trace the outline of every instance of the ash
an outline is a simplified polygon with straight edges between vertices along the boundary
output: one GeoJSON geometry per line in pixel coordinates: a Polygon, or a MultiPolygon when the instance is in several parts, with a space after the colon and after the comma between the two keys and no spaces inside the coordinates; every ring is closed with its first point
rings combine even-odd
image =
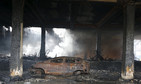
{"type": "MultiPolygon", "coordinates": [[[[46,75],[43,77],[42,78],[38,77],[32,77],[29,72],[30,67],[37,62],[42,61],[38,58],[33,56],[34,57],[23,57],[23,66],[24,72],[22,77],[17,77],[11,78],[9,75],[9,63],[10,57],[6,56],[2,57],[0,57],[0,84],[38,84],[40,82],[44,83],[55,84],[94,84],[92,83],[99,84],[115,84],[113,83],[119,84],[123,84],[128,83],[132,84],[137,83],[141,83],[141,70],[140,72],[141,66],[141,62],[137,61],[135,61],[135,78],[131,80],[125,80],[121,79],[120,72],[121,74],[121,62],[119,61],[99,61],[101,62],[95,61],[91,61],[91,67],[89,74],[82,74],[75,76],[60,76],[46,75]]],[[[47,58],[46,60],[48,60],[47,58]]]]}

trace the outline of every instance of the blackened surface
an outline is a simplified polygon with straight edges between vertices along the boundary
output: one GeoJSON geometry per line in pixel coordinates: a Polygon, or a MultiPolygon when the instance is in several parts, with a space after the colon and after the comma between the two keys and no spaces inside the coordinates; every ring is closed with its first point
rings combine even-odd
{"type": "Polygon", "coordinates": [[[103,60],[103,57],[101,55],[101,31],[99,30],[97,31],[96,44],[96,53],[95,60],[103,60]]]}
{"type": "MultiPolygon", "coordinates": [[[[141,69],[140,65],[141,67],[141,62],[137,61],[135,61],[135,79],[133,80],[125,81],[121,79],[120,80],[121,65],[121,61],[102,61],[104,62],[91,61],[91,67],[90,74],[84,74],[76,77],[76,76],[63,77],[63,78],[60,76],[54,77],[56,76],[51,76],[47,75],[45,79],[35,78],[31,78],[29,73],[27,72],[32,65],[33,64],[34,64],[40,60],[38,60],[33,58],[33,59],[26,57],[24,60],[23,58],[24,73],[22,80],[23,82],[26,81],[26,82],[28,81],[37,82],[35,83],[40,82],[46,82],[47,84],[47,81],[51,80],[55,81],[53,80],[57,79],[61,80],[62,79],[63,81],[69,78],[74,81],[75,80],[76,82],[76,80],[80,82],[80,81],[84,83],[85,81],[92,82],[89,84],[97,82],[102,82],[103,80],[103,83],[101,84],[107,84],[105,83],[109,84],[110,82],[120,82],[118,81],[125,82],[134,82],[134,80],[138,82],[140,82],[141,78],[141,69]],[[109,81],[109,83],[106,82],[109,81]],[[59,79],[60,77],[61,79],[59,79]]],[[[5,57],[5,58],[0,57],[0,81],[4,81],[6,82],[10,81],[9,76],[9,57],[5,57]]],[[[134,83],[137,84],[141,84],[139,83],[134,83]]],[[[114,83],[110,83],[112,84],[114,84],[114,83]]],[[[19,80],[21,79],[16,79],[19,80]]],[[[121,83],[124,84],[126,83],[121,83]]],[[[116,83],[118,84],[120,83],[116,83]]],[[[96,83],[97,84],[99,83],[96,83]]]]}
{"type": "Polygon", "coordinates": [[[41,60],[42,59],[46,58],[45,53],[45,28],[42,28],[41,41],[41,46],[40,55],[41,60]]]}
{"type": "Polygon", "coordinates": [[[117,72],[121,72],[121,62],[119,61],[104,61],[100,62],[96,61],[92,61],[90,65],[91,65],[90,68],[96,70],[108,70],[117,72]]]}
{"type": "Polygon", "coordinates": [[[134,45],[134,26],[135,12],[135,6],[133,5],[127,5],[127,7],[125,9],[125,17],[124,15],[125,19],[124,17],[125,22],[124,20],[125,24],[124,22],[125,26],[123,27],[125,27],[123,39],[123,61],[122,70],[124,75],[126,76],[126,69],[128,65],[128,67],[132,67],[133,66],[134,68],[134,53],[133,55],[134,45]]]}
{"type": "Polygon", "coordinates": [[[12,13],[13,11],[12,20],[12,29],[13,27],[12,34],[11,49],[11,53],[10,66],[10,70],[12,70],[16,69],[20,70],[22,63],[22,58],[20,56],[20,49],[21,45],[20,47],[21,37],[21,29],[23,22],[23,0],[13,0],[13,7],[12,5],[13,9],[12,13]]]}

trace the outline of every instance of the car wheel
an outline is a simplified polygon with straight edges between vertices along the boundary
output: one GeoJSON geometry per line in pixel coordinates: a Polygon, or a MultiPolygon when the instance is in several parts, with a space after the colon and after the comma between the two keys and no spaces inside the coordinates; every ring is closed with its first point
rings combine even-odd
{"type": "Polygon", "coordinates": [[[74,74],[76,76],[81,74],[83,72],[81,71],[77,71],[73,72],[73,76],[74,74]]]}
{"type": "Polygon", "coordinates": [[[33,76],[36,77],[44,77],[45,73],[44,74],[44,70],[40,69],[35,69],[35,72],[33,76]]]}

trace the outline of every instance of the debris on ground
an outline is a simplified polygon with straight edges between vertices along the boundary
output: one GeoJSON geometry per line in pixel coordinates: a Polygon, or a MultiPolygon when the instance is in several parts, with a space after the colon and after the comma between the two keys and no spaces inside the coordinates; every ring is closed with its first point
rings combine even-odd
{"type": "Polygon", "coordinates": [[[0,57],[0,84],[11,84],[11,82],[23,82],[23,84],[27,84],[24,82],[29,82],[28,84],[35,82],[32,84],[36,84],[38,82],[47,82],[51,84],[51,83],[56,84],[54,83],[58,84],[60,83],[57,81],[61,81],[63,82],[59,84],[67,84],[66,83],[68,82],[70,84],[90,84],[94,83],[99,84],[111,84],[115,83],[119,84],[131,83],[129,84],[136,83],[141,83],[141,73],[140,69],[141,63],[139,62],[135,62],[135,78],[132,80],[123,80],[120,75],[121,71],[120,73],[121,68],[121,64],[118,60],[118,62],[111,62],[113,61],[107,62],[109,61],[101,62],[91,62],[91,68],[89,74],[82,74],[75,76],[59,76],[49,75],[45,75],[44,78],[34,77],[31,76],[28,70],[32,65],[42,60],[35,59],[37,60],[33,59],[27,59],[29,58],[23,59],[23,66],[24,72],[22,77],[17,77],[13,78],[9,77],[9,57],[0,57]]]}

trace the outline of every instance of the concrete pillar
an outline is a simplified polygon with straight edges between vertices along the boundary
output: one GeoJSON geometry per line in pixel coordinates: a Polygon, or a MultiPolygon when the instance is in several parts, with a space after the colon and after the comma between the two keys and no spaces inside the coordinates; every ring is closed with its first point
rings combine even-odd
{"type": "Polygon", "coordinates": [[[96,42],[96,55],[94,60],[98,60],[96,61],[100,60],[98,61],[103,60],[103,57],[101,55],[101,30],[99,30],[97,31],[96,42]]]}
{"type": "Polygon", "coordinates": [[[41,28],[42,31],[41,36],[41,44],[40,55],[41,60],[42,59],[46,58],[45,53],[45,28],[41,28]]]}
{"type": "Polygon", "coordinates": [[[5,38],[5,33],[6,31],[3,25],[2,32],[3,38],[5,38]]]}
{"type": "Polygon", "coordinates": [[[123,57],[122,61],[123,59],[122,68],[121,77],[124,79],[133,79],[134,77],[134,25],[135,19],[134,21],[135,17],[135,6],[136,5],[132,4],[133,5],[129,4],[125,7],[124,20],[124,26],[125,28],[123,36],[123,57]]]}
{"type": "Polygon", "coordinates": [[[10,65],[10,76],[14,77],[15,76],[22,76],[23,72],[22,56],[22,52],[23,48],[22,50],[23,46],[22,48],[23,43],[22,45],[23,41],[23,4],[24,6],[23,1],[25,0],[12,0],[12,29],[13,27],[12,34],[11,46],[11,50],[10,65]]]}

